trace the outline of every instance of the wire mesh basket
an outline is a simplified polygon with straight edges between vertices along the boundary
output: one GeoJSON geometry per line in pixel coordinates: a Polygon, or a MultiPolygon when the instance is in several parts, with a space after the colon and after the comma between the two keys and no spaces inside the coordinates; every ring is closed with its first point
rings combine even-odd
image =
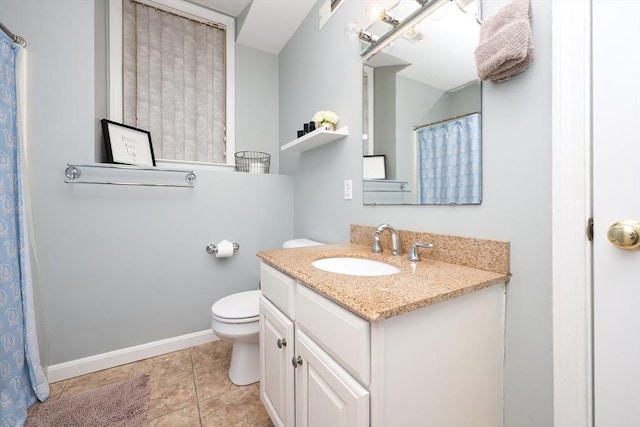
{"type": "Polygon", "coordinates": [[[235,153],[235,171],[253,173],[269,173],[270,161],[271,155],[267,153],[256,151],[240,151],[235,153]]]}

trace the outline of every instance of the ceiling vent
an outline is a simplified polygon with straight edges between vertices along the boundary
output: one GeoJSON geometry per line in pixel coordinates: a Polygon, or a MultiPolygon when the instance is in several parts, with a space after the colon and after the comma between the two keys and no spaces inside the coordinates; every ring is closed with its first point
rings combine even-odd
{"type": "Polygon", "coordinates": [[[325,0],[327,1],[321,5],[319,12],[319,28],[322,28],[339,7],[344,3],[344,0],[325,0]]]}

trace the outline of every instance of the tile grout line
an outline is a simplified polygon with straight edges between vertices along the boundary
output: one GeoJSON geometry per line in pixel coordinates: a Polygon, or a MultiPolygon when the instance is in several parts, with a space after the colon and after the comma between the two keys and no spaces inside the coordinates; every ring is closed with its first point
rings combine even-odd
{"type": "Polygon", "coordinates": [[[195,378],[196,373],[195,372],[195,365],[193,359],[193,347],[191,347],[189,353],[191,364],[192,379],[195,392],[196,402],[196,410],[197,408],[199,426],[202,427],[202,417],[201,417],[199,401],[200,401],[198,393],[198,389],[195,378]]]}

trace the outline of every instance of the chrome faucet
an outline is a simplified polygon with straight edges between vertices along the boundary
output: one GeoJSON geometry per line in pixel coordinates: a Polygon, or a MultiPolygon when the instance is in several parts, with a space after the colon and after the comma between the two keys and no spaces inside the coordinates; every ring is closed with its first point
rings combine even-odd
{"type": "Polygon", "coordinates": [[[420,257],[417,249],[420,248],[432,248],[435,246],[431,243],[419,242],[415,242],[411,244],[410,249],[408,253],[407,259],[410,261],[420,261],[420,257]]]}
{"type": "Polygon", "coordinates": [[[377,253],[382,253],[382,248],[380,242],[380,236],[384,231],[388,229],[391,233],[392,255],[400,255],[401,251],[401,244],[398,232],[395,228],[388,224],[380,224],[376,229],[372,250],[372,252],[377,253]]]}

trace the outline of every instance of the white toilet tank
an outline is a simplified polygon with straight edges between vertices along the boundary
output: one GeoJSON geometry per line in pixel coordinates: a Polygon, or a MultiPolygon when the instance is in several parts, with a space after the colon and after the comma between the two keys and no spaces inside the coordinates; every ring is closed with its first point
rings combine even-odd
{"type": "Polygon", "coordinates": [[[323,243],[308,239],[304,238],[297,238],[299,239],[294,239],[288,240],[283,243],[283,248],[294,248],[314,246],[323,245],[323,243]]]}

